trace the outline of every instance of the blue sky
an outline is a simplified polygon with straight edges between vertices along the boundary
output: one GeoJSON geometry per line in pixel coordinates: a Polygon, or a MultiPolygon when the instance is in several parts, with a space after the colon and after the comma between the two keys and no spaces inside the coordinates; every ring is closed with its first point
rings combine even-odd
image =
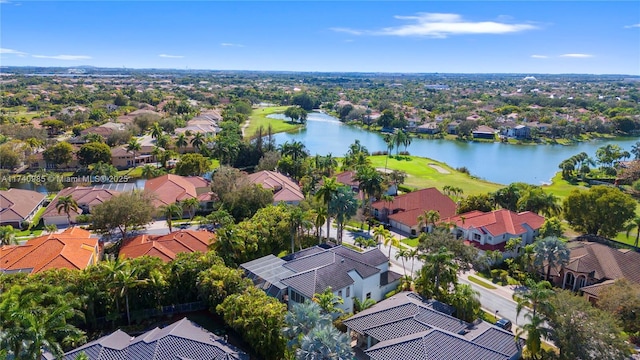
{"type": "Polygon", "coordinates": [[[322,1],[248,2],[206,1],[184,2],[156,1],[40,1],[0,0],[0,65],[69,66],[90,65],[104,67],[245,70],[479,73],[572,73],[640,75],[640,1],[487,1],[409,2],[359,1],[334,2],[322,1]]]}

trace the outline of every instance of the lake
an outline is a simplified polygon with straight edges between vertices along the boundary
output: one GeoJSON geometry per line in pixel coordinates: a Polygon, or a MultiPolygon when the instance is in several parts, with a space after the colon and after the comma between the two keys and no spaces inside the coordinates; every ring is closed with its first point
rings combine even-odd
{"type": "MultiPolygon", "coordinates": [[[[597,140],[569,145],[523,145],[476,142],[465,142],[437,139],[423,139],[413,138],[408,150],[411,155],[431,158],[446,163],[455,168],[464,166],[475,176],[495,183],[508,184],[515,182],[524,182],[537,185],[548,183],[559,169],[560,162],[583,151],[593,158],[598,147],[608,144],[618,144],[625,150],[630,151],[633,144],[640,140],[636,138],[628,138],[609,140],[597,140]]],[[[294,141],[301,141],[311,153],[325,155],[329,153],[337,157],[343,157],[350,145],[357,139],[371,152],[387,150],[382,134],[343,124],[336,118],[321,112],[313,112],[308,115],[306,127],[296,132],[275,134],[276,144],[294,141]]],[[[268,115],[273,118],[285,119],[284,115],[268,115]]]]}

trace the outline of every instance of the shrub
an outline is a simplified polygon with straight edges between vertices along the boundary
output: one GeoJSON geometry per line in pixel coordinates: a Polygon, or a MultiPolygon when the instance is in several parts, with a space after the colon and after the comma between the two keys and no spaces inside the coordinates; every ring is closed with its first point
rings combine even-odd
{"type": "Polygon", "coordinates": [[[465,174],[470,175],[470,172],[467,167],[464,166],[456,168],[456,170],[460,172],[465,174]]]}

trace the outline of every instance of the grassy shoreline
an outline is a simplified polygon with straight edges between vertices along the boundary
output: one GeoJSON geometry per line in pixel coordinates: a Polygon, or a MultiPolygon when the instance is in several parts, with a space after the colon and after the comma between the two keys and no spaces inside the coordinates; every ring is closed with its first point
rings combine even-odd
{"type": "Polygon", "coordinates": [[[251,116],[249,118],[249,123],[244,132],[244,138],[248,139],[252,137],[260,126],[266,129],[271,124],[273,134],[274,133],[286,132],[295,130],[303,126],[302,124],[296,124],[282,120],[269,118],[266,116],[273,114],[282,114],[287,108],[287,106],[279,106],[275,107],[264,107],[253,109],[251,116]]]}

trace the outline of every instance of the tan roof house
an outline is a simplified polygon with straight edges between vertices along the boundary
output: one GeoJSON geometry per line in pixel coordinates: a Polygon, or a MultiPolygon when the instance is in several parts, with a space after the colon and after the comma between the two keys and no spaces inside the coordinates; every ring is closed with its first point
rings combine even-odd
{"type": "Polygon", "coordinates": [[[201,230],[196,231],[192,230],[180,230],[164,235],[140,235],[125,241],[120,250],[119,256],[125,258],[134,258],[147,255],[161,258],[165,262],[173,261],[178,253],[189,252],[204,252],[208,251],[208,247],[215,239],[215,235],[209,231],[201,230]]]}
{"type": "Polygon", "coordinates": [[[432,188],[423,189],[397,196],[391,202],[383,201],[377,201],[372,204],[374,215],[379,221],[389,222],[392,227],[404,232],[414,234],[418,232],[418,217],[426,211],[432,210],[436,211],[440,214],[440,218],[445,218],[455,215],[456,209],[456,204],[447,196],[443,194],[433,186],[432,188]]]}
{"type": "Polygon", "coordinates": [[[74,223],[77,216],[81,214],[89,214],[93,207],[102,203],[119,194],[120,192],[112,190],[78,186],[66,188],[59,192],[55,199],[48,205],[42,216],[45,225],[53,224],[58,225],[66,225],[68,221],[66,213],[62,212],[58,212],[57,207],[58,199],[63,196],[70,196],[78,203],[78,211],[71,211],[70,214],[71,222],[74,223]]]}
{"type": "Polygon", "coordinates": [[[4,226],[9,225],[16,227],[20,227],[23,221],[31,221],[47,197],[43,194],[35,191],[11,188],[13,189],[0,191],[0,225],[4,226]]]}
{"type": "Polygon", "coordinates": [[[273,171],[265,170],[248,175],[250,183],[262,185],[263,188],[273,190],[274,204],[282,202],[289,204],[297,204],[304,199],[300,186],[290,178],[280,173],[273,171]]]}
{"type": "Polygon", "coordinates": [[[185,177],[173,174],[167,174],[156,178],[148,180],[145,184],[145,191],[153,193],[155,197],[154,204],[157,207],[163,206],[183,201],[190,198],[198,198],[202,204],[213,200],[213,195],[210,190],[210,182],[202,177],[196,176],[185,177]]]}
{"type": "Polygon", "coordinates": [[[51,234],[30,239],[25,244],[0,247],[0,273],[14,273],[18,272],[35,273],[51,269],[58,269],[63,268],[75,270],[81,270],[98,262],[100,254],[99,238],[90,238],[90,232],[73,226],[58,234],[51,234]]]}

